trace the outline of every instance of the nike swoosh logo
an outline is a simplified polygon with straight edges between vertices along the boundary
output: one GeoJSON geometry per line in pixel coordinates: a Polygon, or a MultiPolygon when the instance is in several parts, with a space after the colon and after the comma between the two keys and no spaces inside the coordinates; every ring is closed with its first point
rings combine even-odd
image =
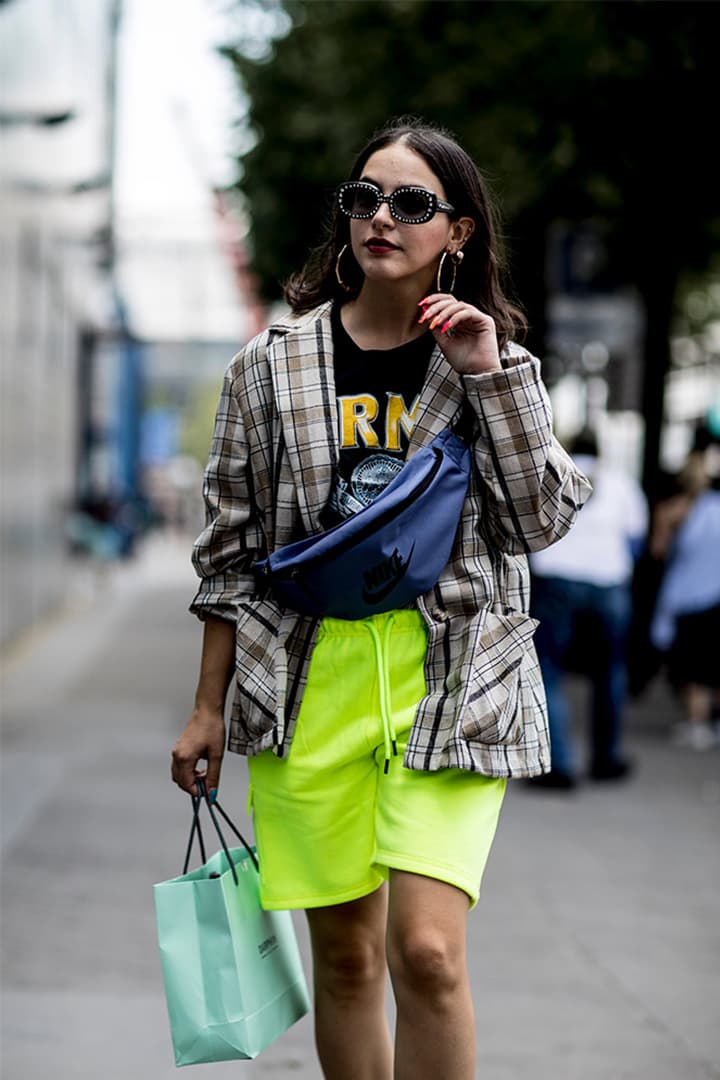
{"type": "Polygon", "coordinates": [[[387,597],[397,586],[406,574],[414,551],[415,543],[414,541],[406,560],[400,566],[391,579],[376,590],[371,590],[365,585],[362,590],[362,597],[365,602],[369,604],[375,604],[379,603],[387,597]]]}

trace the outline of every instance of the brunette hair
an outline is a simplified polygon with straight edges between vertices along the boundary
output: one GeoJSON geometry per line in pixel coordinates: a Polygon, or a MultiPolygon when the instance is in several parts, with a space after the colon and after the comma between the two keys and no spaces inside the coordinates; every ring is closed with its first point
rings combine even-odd
{"type": "MultiPolygon", "coordinates": [[[[472,217],[476,228],[463,247],[464,258],[458,270],[454,295],[479,307],[494,319],[500,348],[510,340],[522,340],[528,328],[523,314],[504,294],[501,279],[503,274],[499,252],[497,212],[486,183],[475,163],[449,132],[414,118],[403,117],[392,122],[374,135],[356,159],[348,178],[355,180],[362,175],[367,161],[374,153],[393,143],[401,142],[422,157],[441,182],[448,200],[455,207],[452,218],[472,217]]],[[[288,280],[285,287],[285,300],[295,312],[304,312],[329,299],[346,300],[360,291],[363,275],[349,248],[342,260],[342,278],[351,291],[344,291],[337,281],[335,267],[339,252],[350,242],[350,220],[335,207],[326,240],[311,253],[303,269],[288,280]]]]}

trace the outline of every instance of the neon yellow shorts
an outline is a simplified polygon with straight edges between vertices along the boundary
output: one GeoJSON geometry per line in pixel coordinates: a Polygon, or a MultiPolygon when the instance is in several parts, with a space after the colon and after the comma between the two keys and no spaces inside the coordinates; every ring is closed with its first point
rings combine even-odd
{"type": "Polygon", "coordinates": [[[405,769],[402,758],[418,704],[424,693],[425,624],[417,610],[402,610],[357,621],[323,619],[310,665],[308,679],[289,755],[281,760],[270,751],[249,759],[252,810],[261,871],[261,900],[266,909],[310,908],[344,903],[374,891],[394,868],[441,880],[464,890],[474,905],[495,832],[506,781],[452,768],[430,773],[405,769]]]}

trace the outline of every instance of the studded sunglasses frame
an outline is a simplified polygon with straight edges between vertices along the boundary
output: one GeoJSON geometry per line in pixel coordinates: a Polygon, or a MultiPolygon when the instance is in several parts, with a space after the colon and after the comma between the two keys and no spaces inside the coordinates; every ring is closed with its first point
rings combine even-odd
{"type": "Polygon", "coordinates": [[[431,220],[436,212],[454,213],[454,206],[441,200],[433,193],[424,188],[410,185],[401,186],[389,195],[383,194],[375,185],[361,181],[349,181],[340,185],[336,192],[337,203],[341,212],[350,218],[364,220],[375,216],[383,202],[387,203],[390,213],[396,221],[406,224],[421,224],[431,220]],[[398,210],[396,199],[408,193],[420,196],[428,202],[425,213],[420,216],[410,217],[398,210]],[[360,213],[347,209],[343,201],[345,195],[359,192],[371,194],[375,201],[373,208],[367,212],[360,213]]]}

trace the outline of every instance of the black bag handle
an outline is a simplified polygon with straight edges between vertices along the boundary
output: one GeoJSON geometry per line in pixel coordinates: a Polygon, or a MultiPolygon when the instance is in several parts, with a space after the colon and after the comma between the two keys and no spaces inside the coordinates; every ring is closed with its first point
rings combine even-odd
{"type": "Polygon", "coordinates": [[[240,841],[250,857],[255,868],[259,873],[259,865],[255,854],[242,835],[217,801],[212,804],[209,798],[204,778],[198,777],[196,781],[198,795],[192,796],[193,812],[193,819],[183,869],[183,874],[187,873],[195,835],[197,831],[203,863],[207,859],[199,817],[200,806],[204,801],[207,806],[212,822],[219,839],[233,877],[235,885],[239,884],[235,866],[230,856],[229,850],[215,813],[216,809],[227,824],[240,841]]]}
{"type": "Polygon", "coordinates": [[[201,800],[199,796],[191,796],[193,808],[193,817],[191,829],[187,847],[183,869],[183,875],[187,872],[190,860],[195,834],[197,832],[200,847],[202,862],[205,863],[207,859],[203,838],[198,815],[201,800]]]}
{"type": "Polygon", "coordinates": [[[468,445],[472,444],[476,422],[476,418],[475,413],[467,398],[464,398],[462,406],[449,425],[450,429],[464,442],[468,445]]]}

